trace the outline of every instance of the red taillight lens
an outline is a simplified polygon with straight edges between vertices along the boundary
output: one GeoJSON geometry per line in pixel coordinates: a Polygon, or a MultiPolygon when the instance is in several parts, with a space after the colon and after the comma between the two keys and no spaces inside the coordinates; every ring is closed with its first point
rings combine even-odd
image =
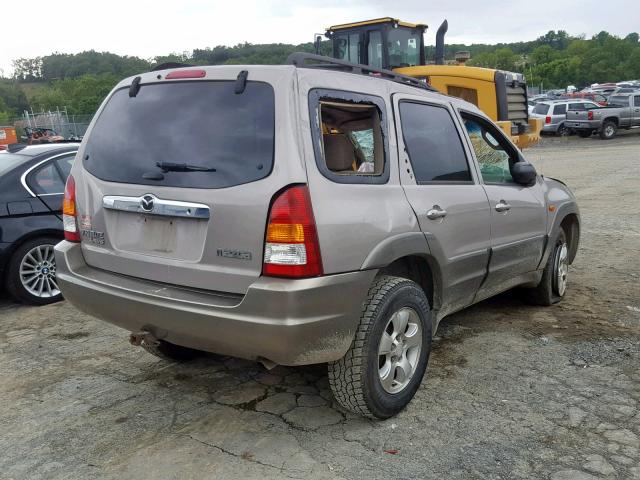
{"type": "Polygon", "coordinates": [[[267,227],[263,268],[263,274],[267,276],[298,278],[321,276],[323,272],[318,237],[309,191],[307,185],[291,186],[279,194],[274,201],[271,207],[267,227]]]}
{"type": "Polygon", "coordinates": [[[197,69],[195,70],[191,69],[189,70],[185,70],[173,71],[166,75],[165,79],[175,79],[196,78],[202,78],[206,76],[206,70],[197,69]]]}
{"type": "Polygon", "coordinates": [[[76,216],[76,203],[75,180],[70,174],[66,183],[63,202],[63,226],[65,239],[72,242],[80,242],[80,237],[77,225],[76,216]]]}
{"type": "Polygon", "coordinates": [[[546,116],[545,120],[545,124],[550,124],[551,122],[551,118],[550,116],[546,116]]]}
{"type": "Polygon", "coordinates": [[[593,111],[588,111],[588,120],[593,120],[594,118],[594,116],[593,111]]]}

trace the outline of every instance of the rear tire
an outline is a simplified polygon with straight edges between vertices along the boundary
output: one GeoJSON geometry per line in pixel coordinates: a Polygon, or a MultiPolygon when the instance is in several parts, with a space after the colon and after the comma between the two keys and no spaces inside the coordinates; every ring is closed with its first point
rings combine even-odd
{"type": "Polygon", "coordinates": [[[617,132],[617,128],[616,124],[612,121],[607,120],[603,124],[600,133],[600,138],[604,140],[609,140],[615,137],[617,132]]]}
{"type": "Polygon", "coordinates": [[[184,362],[192,360],[198,356],[203,355],[201,351],[178,345],[159,339],[157,344],[150,344],[143,342],[140,346],[146,350],[149,353],[166,361],[175,362],[184,362]]]}
{"type": "Polygon", "coordinates": [[[431,313],[426,295],[419,285],[408,279],[390,276],[380,276],[370,287],[354,340],[343,358],[328,364],[328,375],[331,388],[338,403],[346,409],[361,415],[383,419],[388,418],[398,413],[410,402],[421,383],[426,369],[431,347],[431,313]]]}
{"type": "Polygon", "coordinates": [[[8,263],[6,279],[6,288],[9,294],[17,301],[27,304],[39,306],[53,303],[61,300],[62,296],[55,277],[56,268],[53,247],[61,241],[57,237],[45,236],[28,240],[19,246],[14,252],[8,263]]]}
{"type": "Polygon", "coordinates": [[[578,135],[582,138],[587,138],[591,137],[593,132],[589,130],[578,130],[578,135]]]}
{"type": "Polygon", "coordinates": [[[551,251],[543,272],[542,279],[538,286],[534,288],[526,290],[527,300],[536,305],[549,306],[561,301],[566,292],[568,268],[567,256],[568,254],[568,247],[565,231],[561,229],[553,240],[553,250],[551,251]]]}

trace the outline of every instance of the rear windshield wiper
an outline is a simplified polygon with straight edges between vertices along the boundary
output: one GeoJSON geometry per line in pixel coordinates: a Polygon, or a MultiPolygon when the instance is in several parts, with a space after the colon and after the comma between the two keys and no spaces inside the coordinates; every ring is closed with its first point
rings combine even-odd
{"type": "Polygon", "coordinates": [[[210,172],[214,172],[217,170],[215,168],[206,166],[192,165],[185,163],[161,162],[156,162],[156,166],[163,170],[165,173],[170,171],[177,172],[188,172],[193,171],[210,172]]]}

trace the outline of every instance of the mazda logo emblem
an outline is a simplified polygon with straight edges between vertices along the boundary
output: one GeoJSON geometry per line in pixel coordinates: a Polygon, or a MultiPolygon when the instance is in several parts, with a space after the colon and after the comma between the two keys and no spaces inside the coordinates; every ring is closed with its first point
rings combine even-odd
{"type": "Polygon", "coordinates": [[[140,206],[144,211],[149,212],[153,210],[155,197],[152,195],[148,194],[143,196],[140,200],[140,206]]]}

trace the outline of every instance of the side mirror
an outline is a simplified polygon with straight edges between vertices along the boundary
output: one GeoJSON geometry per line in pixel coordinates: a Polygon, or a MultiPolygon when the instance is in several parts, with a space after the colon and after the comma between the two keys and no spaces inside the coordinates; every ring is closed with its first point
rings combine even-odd
{"type": "Polygon", "coordinates": [[[513,178],[515,182],[521,185],[529,187],[535,185],[537,177],[537,173],[533,165],[525,161],[518,161],[513,164],[511,173],[513,178]]]}

